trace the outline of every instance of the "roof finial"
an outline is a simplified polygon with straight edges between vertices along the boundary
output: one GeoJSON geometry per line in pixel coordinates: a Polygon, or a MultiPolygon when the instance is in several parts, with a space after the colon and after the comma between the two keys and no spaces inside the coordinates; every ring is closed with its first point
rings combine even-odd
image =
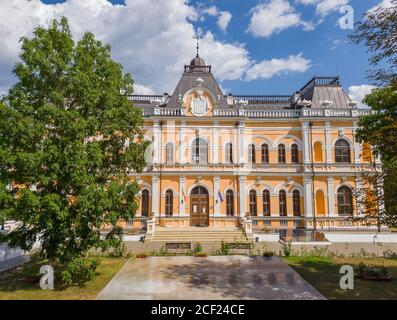
{"type": "Polygon", "coordinates": [[[203,39],[202,38],[199,34],[200,33],[196,33],[194,37],[193,38],[197,40],[196,50],[197,50],[196,58],[199,58],[199,40],[203,39]]]}

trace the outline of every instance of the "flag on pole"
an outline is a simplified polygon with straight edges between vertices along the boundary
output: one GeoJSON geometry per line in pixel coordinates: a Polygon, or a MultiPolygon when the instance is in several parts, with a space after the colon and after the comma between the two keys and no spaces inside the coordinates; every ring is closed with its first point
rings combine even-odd
{"type": "Polygon", "coordinates": [[[223,198],[221,193],[219,189],[218,194],[218,198],[221,202],[222,203],[223,202],[223,198]]]}
{"type": "Polygon", "coordinates": [[[186,197],[183,187],[182,189],[182,194],[184,202],[186,203],[186,197]]]}

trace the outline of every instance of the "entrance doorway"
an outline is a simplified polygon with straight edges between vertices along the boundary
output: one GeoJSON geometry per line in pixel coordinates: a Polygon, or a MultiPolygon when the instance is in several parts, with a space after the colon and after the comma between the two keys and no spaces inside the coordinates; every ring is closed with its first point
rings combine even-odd
{"type": "Polygon", "coordinates": [[[206,188],[200,186],[196,186],[191,192],[191,197],[190,224],[193,226],[205,227],[209,225],[209,194],[206,188]]]}

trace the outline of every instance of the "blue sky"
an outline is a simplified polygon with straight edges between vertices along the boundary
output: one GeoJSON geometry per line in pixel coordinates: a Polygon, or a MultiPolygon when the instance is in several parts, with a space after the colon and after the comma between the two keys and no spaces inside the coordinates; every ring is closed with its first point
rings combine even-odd
{"type": "MultiPolygon", "coordinates": [[[[268,0],[263,1],[243,0],[193,0],[184,4],[182,0],[130,0],[126,2],[113,0],[111,4],[104,0],[84,0],[86,6],[91,6],[93,11],[87,10],[87,22],[91,14],[96,17],[89,23],[85,23],[81,7],[83,1],[73,0],[62,1],[50,0],[35,0],[36,8],[26,8],[26,15],[20,18],[19,24],[27,25],[32,29],[36,22],[42,24],[50,18],[66,14],[77,37],[87,28],[103,41],[112,43],[114,58],[122,63],[126,70],[132,73],[141,91],[145,93],[162,93],[162,91],[172,91],[183,69],[183,63],[187,63],[195,54],[193,30],[200,29],[204,37],[201,43],[201,56],[208,62],[213,64],[213,71],[224,91],[239,94],[289,94],[298,89],[314,75],[339,75],[346,90],[352,88],[352,95],[359,95],[370,89],[370,81],[365,77],[368,69],[368,55],[364,48],[350,43],[347,37],[352,31],[339,28],[338,19],[344,15],[339,12],[340,5],[347,4],[353,8],[355,21],[362,18],[363,14],[380,3],[385,4],[388,0],[268,0]],[[277,11],[281,16],[273,21],[265,15],[277,11]],[[149,17],[138,17],[140,10],[144,16],[153,10],[149,17]],[[223,14],[227,21],[220,25],[220,19],[223,14]],[[259,15],[255,26],[254,15],[259,15]],[[32,13],[37,8],[37,14],[32,13]]],[[[0,79],[0,87],[7,88],[7,81],[12,83],[12,77],[0,79]]],[[[15,59],[6,60],[0,55],[0,67],[8,62],[13,63],[15,59]]],[[[0,11],[4,8],[4,13],[9,9],[3,0],[0,4],[0,11]]],[[[16,0],[24,8],[31,5],[23,0],[16,0]]],[[[32,32],[27,27],[25,31],[18,27],[22,34],[32,32]]]]}

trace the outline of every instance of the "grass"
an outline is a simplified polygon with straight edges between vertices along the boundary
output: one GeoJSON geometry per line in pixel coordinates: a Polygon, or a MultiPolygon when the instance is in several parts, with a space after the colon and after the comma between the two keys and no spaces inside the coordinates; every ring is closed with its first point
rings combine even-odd
{"type": "Polygon", "coordinates": [[[102,258],[101,262],[96,271],[96,277],[92,280],[80,286],[77,285],[66,288],[62,288],[57,273],[55,272],[55,290],[42,290],[39,286],[39,282],[40,276],[37,276],[40,266],[46,263],[45,261],[37,262],[29,262],[17,268],[4,272],[0,273],[0,300],[94,300],[98,294],[121,268],[127,260],[126,258],[102,258]]]}
{"type": "Polygon", "coordinates": [[[283,259],[307,281],[328,299],[341,299],[354,300],[358,299],[371,300],[397,299],[397,259],[375,258],[348,258],[326,257],[289,257],[283,259]],[[393,277],[393,281],[387,282],[367,281],[359,279],[354,280],[354,290],[342,290],[339,285],[339,281],[342,275],[339,272],[341,265],[350,265],[356,268],[360,262],[371,265],[382,265],[386,267],[389,272],[393,277]]]}

